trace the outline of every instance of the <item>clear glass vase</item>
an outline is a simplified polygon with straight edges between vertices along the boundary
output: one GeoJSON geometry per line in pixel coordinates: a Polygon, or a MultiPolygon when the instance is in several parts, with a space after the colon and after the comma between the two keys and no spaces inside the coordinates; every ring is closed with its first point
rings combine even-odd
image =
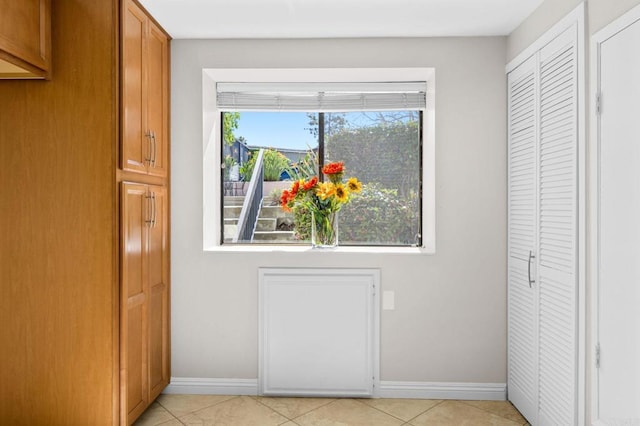
{"type": "Polygon", "coordinates": [[[337,212],[317,213],[312,211],[311,232],[311,242],[313,248],[333,248],[338,246],[338,216],[337,212]]]}

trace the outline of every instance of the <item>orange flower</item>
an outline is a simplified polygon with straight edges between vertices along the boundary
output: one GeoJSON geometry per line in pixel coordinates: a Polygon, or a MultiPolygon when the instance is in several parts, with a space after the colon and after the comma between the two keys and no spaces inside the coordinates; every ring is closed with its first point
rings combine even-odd
{"type": "Polygon", "coordinates": [[[303,184],[303,189],[304,191],[308,191],[314,187],[318,183],[318,179],[317,176],[313,176],[309,181],[303,184]]]}
{"type": "Polygon", "coordinates": [[[322,170],[323,174],[328,175],[338,174],[344,172],[344,162],[332,162],[324,166],[322,170]]]}
{"type": "MultiPolygon", "coordinates": [[[[302,179],[292,182],[290,188],[282,191],[280,202],[282,209],[287,212],[294,211],[296,215],[314,213],[319,217],[324,217],[339,211],[342,206],[350,201],[352,193],[361,192],[363,184],[354,177],[350,178],[343,182],[345,169],[343,161],[327,163],[321,170],[325,177],[324,182],[320,182],[319,176],[313,176],[307,180],[302,179]]],[[[296,231],[300,233],[298,228],[296,224],[296,231]]]]}
{"type": "Polygon", "coordinates": [[[292,185],[290,193],[295,197],[295,196],[298,192],[300,188],[300,181],[295,181],[292,185]]]}
{"type": "Polygon", "coordinates": [[[281,207],[285,210],[289,209],[288,208],[287,204],[288,204],[290,193],[287,189],[283,190],[281,195],[280,200],[281,207]]]}

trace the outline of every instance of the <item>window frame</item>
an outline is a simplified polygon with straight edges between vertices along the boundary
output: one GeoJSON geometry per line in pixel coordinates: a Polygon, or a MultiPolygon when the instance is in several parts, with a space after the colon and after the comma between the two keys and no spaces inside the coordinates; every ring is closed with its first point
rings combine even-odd
{"type": "Polygon", "coordinates": [[[221,151],[221,111],[217,108],[216,95],[216,83],[221,82],[265,82],[269,83],[292,82],[378,82],[383,81],[396,82],[423,81],[427,82],[426,107],[422,112],[422,185],[421,210],[422,247],[358,246],[339,247],[331,252],[425,253],[434,255],[436,246],[435,207],[435,68],[313,68],[299,69],[203,69],[202,93],[203,99],[203,247],[205,251],[269,252],[280,251],[292,252],[309,250],[311,246],[299,245],[243,244],[224,245],[220,243],[222,231],[220,217],[221,207],[221,174],[216,166],[222,164],[221,151]]]}

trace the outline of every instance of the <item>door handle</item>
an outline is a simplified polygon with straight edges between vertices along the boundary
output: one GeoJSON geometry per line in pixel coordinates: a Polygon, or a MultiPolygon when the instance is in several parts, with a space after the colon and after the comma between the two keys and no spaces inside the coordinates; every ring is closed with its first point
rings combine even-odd
{"type": "Polygon", "coordinates": [[[156,219],[157,209],[155,193],[153,191],[152,194],[153,211],[152,222],[152,227],[154,227],[155,229],[156,223],[156,219]]]}
{"type": "Polygon", "coordinates": [[[153,145],[151,160],[152,165],[154,168],[156,164],[157,154],[157,144],[155,132],[151,131],[150,136],[151,134],[151,138],[153,145]]]}
{"type": "Polygon", "coordinates": [[[144,196],[147,200],[147,213],[148,217],[145,221],[148,227],[152,227],[153,225],[153,217],[154,213],[153,212],[154,208],[153,203],[153,197],[151,191],[144,196]]]}
{"type": "Polygon", "coordinates": [[[532,284],[535,283],[535,280],[532,280],[531,275],[531,262],[534,258],[535,260],[535,256],[531,250],[529,251],[528,266],[528,277],[529,287],[532,288],[532,284]]]}
{"type": "Polygon", "coordinates": [[[148,144],[147,156],[145,157],[145,161],[149,162],[150,165],[153,160],[153,151],[152,142],[153,134],[150,130],[145,133],[145,136],[147,139],[149,143],[148,144]]]}

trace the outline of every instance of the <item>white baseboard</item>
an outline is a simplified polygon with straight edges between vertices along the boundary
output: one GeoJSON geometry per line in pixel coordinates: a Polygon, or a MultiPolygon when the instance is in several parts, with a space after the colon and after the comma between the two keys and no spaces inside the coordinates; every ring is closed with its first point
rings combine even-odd
{"type": "Polygon", "coordinates": [[[379,398],[447,399],[470,400],[506,400],[506,384],[502,383],[465,383],[443,382],[410,382],[388,381],[381,381],[379,390],[377,394],[379,398]]]}
{"type": "Polygon", "coordinates": [[[169,394],[198,394],[221,395],[257,395],[258,391],[258,383],[257,379],[226,379],[204,378],[188,378],[172,377],[169,385],[165,389],[162,393],[169,394]]]}
{"type": "MultiPolygon", "coordinates": [[[[430,399],[490,400],[506,400],[506,383],[466,383],[432,382],[381,381],[379,390],[374,394],[379,398],[430,399]]],[[[169,385],[163,392],[167,394],[200,394],[223,395],[258,395],[258,379],[226,379],[204,378],[188,378],[172,377],[169,385]]]]}

